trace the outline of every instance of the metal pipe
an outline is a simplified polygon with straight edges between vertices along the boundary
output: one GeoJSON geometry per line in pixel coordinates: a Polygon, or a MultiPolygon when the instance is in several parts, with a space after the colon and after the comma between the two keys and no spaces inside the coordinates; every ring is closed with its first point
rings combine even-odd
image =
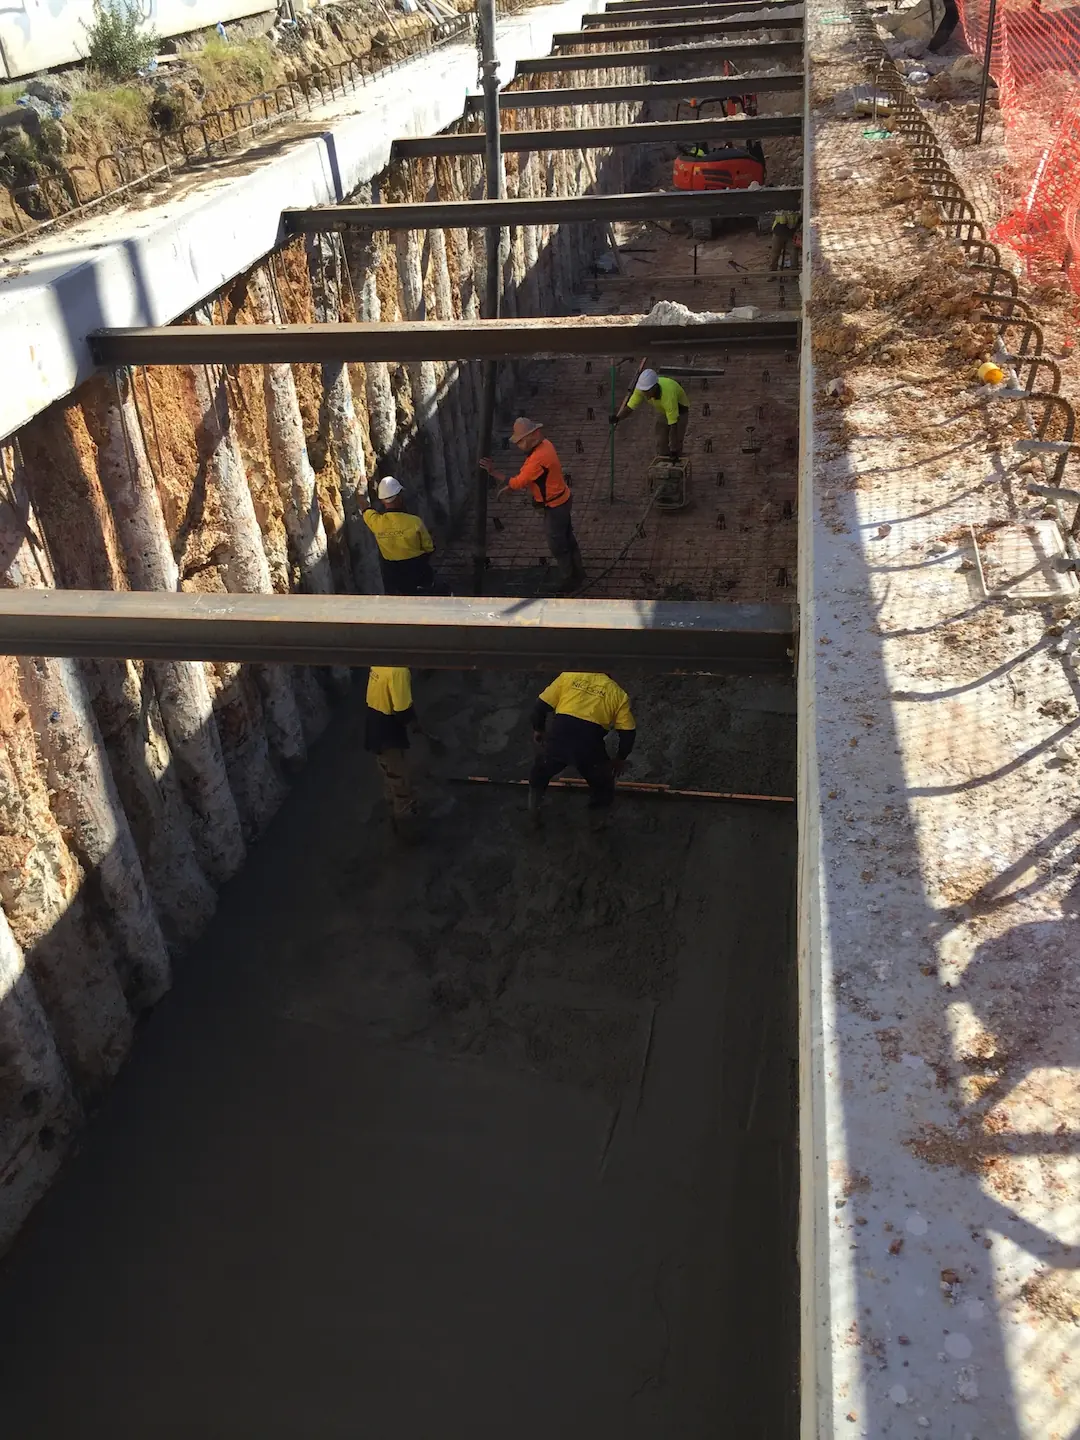
{"type": "MultiPolygon", "coordinates": [[[[776,803],[794,804],[794,796],[744,793],[736,792],[712,792],[689,789],[677,789],[664,784],[628,781],[619,778],[617,788],[620,793],[660,798],[682,798],[724,801],[776,803]]],[[[525,786],[529,784],[528,779],[507,779],[469,775],[449,777],[451,783],[468,784],[486,784],[506,786],[525,786]]],[[[566,777],[548,782],[550,788],[588,789],[587,781],[573,777],[566,777]]]]}
{"type": "MultiPolygon", "coordinates": [[[[737,65],[752,60],[762,60],[768,66],[784,60],[802,59],[805,42],[799,40],[736,44],[704,44],[619,51],[606,54],[583,54],[526,58],[517,62],[514,76],[587,70],[631,69],[652,66],[670,67],[680,63],[695,64],[730,62],[737,65]]],[[[739,93],[749,93],[752,88],[744,80],[739,93]]]]}
{"type": "Polygon", "coordinates": [[[798,343],[799,323],[795,314],[749,321],[716,321],[689,326],[641,324],[643,317],[623,315],[460,322],[425,321],[421,322],[253,326],[190,326],[100,331],[88,337],[95,362],[112,367],[127,365],[407,362],[413,360],[485,360],[521,357],[620,355],[645,350],[688,351],[730,346],[789,349],[798,343]]]}
{"type": "Polygon", "coordinates": [[[990,0],[988,12],[983,71],[980,88],[979,107],[974,142],[977,146],[982,140],[993,46],[997,4],[997,0],[990,0]]]}
{"type": "MultiPolygon", "coordinates": [[[[615,425],[609,423],[609,504],[613,504],[615,497],[615,425]]],[[[613,416],[617,407],[617,396],[616,392],[617,380],[617,365],[613,362],[610,367],[610,398],[611,412],[613,416]]]]}
{"type": "Polygon", "coordinates": [[[11,655],[337,665],[401,664],[452,669],[600,669],[630,664],[666,673],[745,673],[790,671],[792,609],[786,605],[500,598],[228,594],[0,589],[0,653],[11,655]]]}
{"type": "MultiPolygon", "coordinates": [[[[477,0],[477,21],[480,34],[485,127],[484,140],[486,195],[489,201],[499,201],[501,190],[501,169],[499,91],[498,65],[495,47],[495,0],[477,0]]],[[[473,552],[473,588],[476,595],[483,595],[487,556],[488,476],[477,462],[475,484],[475,522],[473,552]]],[[[486,230],[484,319],[496,320],[500,314],[501,282],[499,259],[501,226],[489,225],[486,230]]],[[[477,461],[491,454],[498,362],[493,358],[484,362],[482,373],[477,461]]]]}
{"type": "Polygon", "coordinates": [[[802,207],[801,186],[701,192],[679,191],[640,193],[448,201],[376,205],[342,204],[306,209],[284,209],[283,222],[289,235],[320,233],[347,225],[379,230],[393,230],[527,225],[647,220],[739,218],[802,207]]]}
{"type": "MultiPolygon", "coordinates": [[[[525,153],[550,150],[609,148],[614,146],[667,143],[690,143],[707,140],[720,144],[740,144],[747,139],[796,137],[802,134],[802,116],[760,116],[718,117],[714,119],[649,122],[623,125],[570,128],[563,130],[511,130],[501,136],[500,142],[503,153],[525,153]]],[[[392,142],[391,159],[396,160],[438,156],[479,155],[485,153],[486,135],[483,131],[415,137],[399,137],[392,142]]]]}
{"type": "MultiPolygon", "coordinates": [[[[803,90],[805,77],[800,71],[775,75],[744,74],[736,78],[713,78],[667,81],[641,81],[622,84],[527,90],[502,90],[499,98],[501,110],[540,109],[636,101],[661,103],[692,99],[707,100],[737,97],[747,93],[794,92],[803,90]]],[[[478,97],[466,97],[466,112],[476,108],[478,97]]]]}

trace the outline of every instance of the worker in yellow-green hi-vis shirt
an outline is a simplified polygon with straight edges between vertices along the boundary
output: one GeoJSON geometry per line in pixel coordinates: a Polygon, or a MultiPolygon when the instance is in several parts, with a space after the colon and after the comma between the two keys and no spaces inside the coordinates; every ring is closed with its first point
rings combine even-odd
{"type": "Polygon", "coordinates": [[[656,413],[656,456],[680,460],[689,416],[689,402],[686,392],[676,379],[659,375],[653,369],[643,369],[638,377],[633,392],[619,409],[610,416],[610,423],[614,426],[646,401],[656,413]]]}
{"type": "Polygon", "coordinates": [[[616,776],[622,771],[636,739],[636,725],[626,692],[607,675],[599,672],[563,672],[537,697],[532,716],[534,739],[540,748],[529,776],[529,813],[533,826],[539,826],[541,802],[549,781],[568,766],[574,766],[589,787],[593,829],[603,828],[614,797],[616,776]],[[608,755],[605,738],[609,730],[618,732],[618,752],[614,760],[608,755]]]}

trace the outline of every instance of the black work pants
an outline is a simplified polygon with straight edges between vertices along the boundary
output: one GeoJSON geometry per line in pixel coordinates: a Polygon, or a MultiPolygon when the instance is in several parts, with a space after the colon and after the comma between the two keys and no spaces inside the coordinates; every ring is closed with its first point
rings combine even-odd
{"type": "Polygon", "coordinates": [[[562,505],[544,508],[544,516],[546,535],[550,552],[558,567],[560,582],[569,585],[583,576],[584,572],[580,551],[572,523],[572,500],[567,500],[562,505]]]}
{"type": "Polygon", "coordinates": [[[551,780],[569,766],[576,768],[582,779],[586,781],[590,794],[590,808],[606,808],[612,806],[615,790],[615,778],[611,762],[601,736],[594,744],[565,744],[556,731],[546,737],[543,749],[534,761],[528,782],[532,789],[543,792],[551,780]]]}
{"type": "Polygon", "coordinates": [[[430,556],[426,553],[401,560],[391,561],[379,558],[385,593],[389,595],[404,595],[431,594],[434,582],[430,556]]]}

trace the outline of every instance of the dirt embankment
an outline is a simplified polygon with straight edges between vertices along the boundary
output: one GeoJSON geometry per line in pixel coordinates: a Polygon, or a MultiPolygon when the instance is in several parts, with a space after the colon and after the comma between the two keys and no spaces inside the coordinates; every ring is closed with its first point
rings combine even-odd
{"type": "MultiPolygon", "coordinates": [[[[32,221],[45,220],[165,165],[182,164],[189,155],[241,147],[278,118],[291,119],[304,104],[327,98],[350,75],[370,74],[428,45],[440,33],[434,17],[426,13],[402,14],[378,0],[346,0],[288,22],[276,21],[272,13],[239,23],[223,35],[213,31],[164,42],[165,51],[126,79],[110,81],[87,65],[3,87],[0,104],[7,128],[0,127],[0,238],[22,234],[32,221]]],[[[470,0],[441,0],[450,15],[471,10],[470,0]]]]}

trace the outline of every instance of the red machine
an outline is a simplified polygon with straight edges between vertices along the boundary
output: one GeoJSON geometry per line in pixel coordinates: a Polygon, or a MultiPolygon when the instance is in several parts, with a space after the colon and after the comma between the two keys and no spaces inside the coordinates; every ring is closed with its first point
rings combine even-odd
{"type": "Polygon", "coordinates": [[[756,183],[760,185],[765,183],[766,169],[764,160],[747,149],[737,149],[729,147],[702,154],[682,154],[673,162],[673,188],[691,191],[745,189],[756,183]]]}

